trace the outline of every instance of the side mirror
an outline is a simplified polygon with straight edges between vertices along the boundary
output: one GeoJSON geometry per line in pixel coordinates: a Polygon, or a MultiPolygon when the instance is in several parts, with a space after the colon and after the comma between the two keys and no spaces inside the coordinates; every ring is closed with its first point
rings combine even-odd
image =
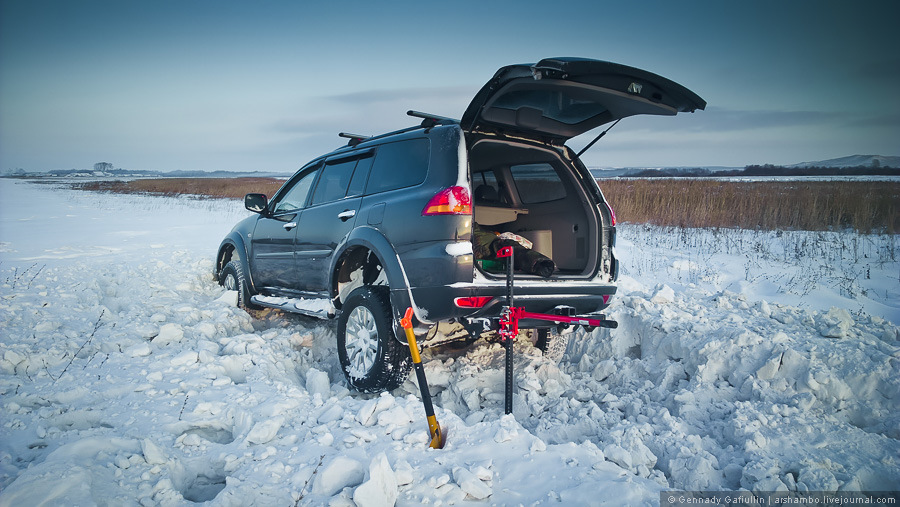
{"type": "Polygon", "coordinates": [[[267,209],[268,203],[266,194],[253,193],[245,194],[244,203],[246,209],[256,213],[263,213],[267,209]]]}

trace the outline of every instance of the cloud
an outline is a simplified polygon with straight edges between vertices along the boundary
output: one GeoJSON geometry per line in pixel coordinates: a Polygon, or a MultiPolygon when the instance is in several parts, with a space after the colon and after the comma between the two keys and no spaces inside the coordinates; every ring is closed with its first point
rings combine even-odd
{"type": "Polygon", "coordinates": [[[410,102],[432,102],[436,101],[454,103],[462,101],[467,104],[478,90],[467,87],[436,87],[434,88],[418,88],[369,90],[330,96],[324,98],[338,103],[354,105],[369,105],[385,103],[410,102]]]}
{"type": "Polygon", "coordinates": [[[774,128],[806,127],[833,123],[847,117],[844,113],[825,111],[790,111],[768,110],[740,110],[711,107],[699,117],[693,119],[684,127],[689,130],[718,132],[729,131],[739,131],[774,128]]]}
{"type": "Polygon", "coordinates": [[[476,91],[463,87],[436,87],[381,90],[368,90],[344,94],[318,97],[310,99],[290,116],[275,119],[264,126],[266,131],[284,134],[307,136],[344,131],[372,135],[407,127],[419,122],[405,115],[408,110],[420,110],[439,115],[459,118],[476,91]]]}
{"type": "Polygon", "coordinates": [[[896,129],[900,129],[900,113],[891,113],[893,114],[873,115],[868,115],[862,116],[850,122],[850,125],[856,127],[886,127],[896,129]]]}

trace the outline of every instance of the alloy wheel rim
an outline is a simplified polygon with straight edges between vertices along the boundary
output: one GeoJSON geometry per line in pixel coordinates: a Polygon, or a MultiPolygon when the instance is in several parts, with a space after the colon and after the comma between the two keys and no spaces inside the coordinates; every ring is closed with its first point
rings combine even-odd
{"type": "Polygon", "coordinates": [[[237,290],[237,282],[235,276],[231,274],[228,274],[225,279],[223,284],[225,289],[228,290],[233,291],[237,290]]]}
{"type": "Polygon", "coordinates": [[[348,360],[349,372],[352,376],[361,377],[366,375],[374,365],[378,349],[378,333],[374,316],[369,309],[363,306],[358,306],[351,311],[347,321],[345,346],[348,360]]]}

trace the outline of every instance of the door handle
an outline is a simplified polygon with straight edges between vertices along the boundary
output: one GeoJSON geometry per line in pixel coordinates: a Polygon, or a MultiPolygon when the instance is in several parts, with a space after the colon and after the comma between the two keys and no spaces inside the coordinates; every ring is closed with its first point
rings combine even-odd
{"type": "Polygon", "coordinates": [[[343,220],[341,221],[346,221],[355,216],[356,212],[355,210],[345,210],[337,215],[339,219],[343,220]]]}
{"type": "Polygon", "coordinates": [[[297,226],[297,223],[295,222],[291,222],[283,225],[283,228],[288,231],[289,231],[297,226]]]}

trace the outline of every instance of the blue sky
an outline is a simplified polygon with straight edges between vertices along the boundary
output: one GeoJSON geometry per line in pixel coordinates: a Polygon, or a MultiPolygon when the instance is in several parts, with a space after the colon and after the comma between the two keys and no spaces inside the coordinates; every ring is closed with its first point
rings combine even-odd
{"type": "MultiPolygon", "coordinates": [[[[0,0],[0,171],[90,168],[104,160],[124,169],[292,171],[310,159],[342,144],[338,131],[375,134],[413,124],[404,113],[411,108],[459,118],[473,95],[502,66],[556,56],[590,57],[639,67],[675,80],[707,100],[708,110],[686,115],[626,119],[583,157],[589,166],[739,166],[761,163],[788,164],[858,154],[900,155],[900,45],[896,37],[900,4],[894,1],[768,0],[593,1],[315,2],[289,1],[0,0]]],[[[570,141],[576,149],[589,141],[589,135],[570,141]]]]}

